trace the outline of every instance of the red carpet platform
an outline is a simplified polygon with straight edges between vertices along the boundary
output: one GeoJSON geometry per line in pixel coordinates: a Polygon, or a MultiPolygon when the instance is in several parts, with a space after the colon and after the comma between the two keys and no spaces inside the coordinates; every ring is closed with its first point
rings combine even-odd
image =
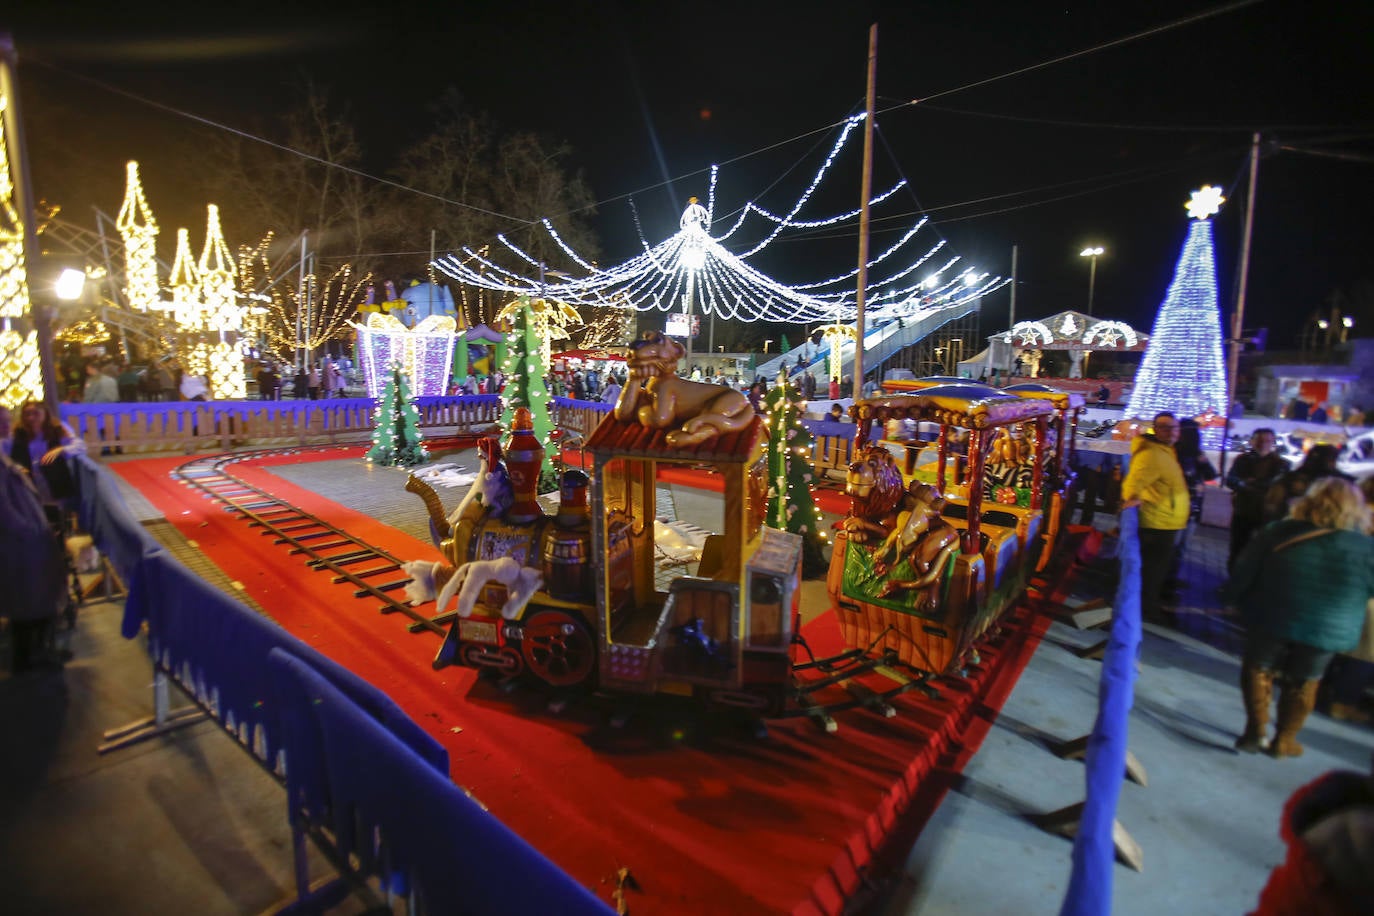
{"type": "MultiPolygon", "coordinates": [[[[975,753],[1049,622],[1025,607],[1010,618],[966,679],[937,682],[939,700],[908,694],[894,700],[895,719],[861,709],[838,714],[839,734],[827,734],[806,719],[771,722],[767,738],[753,738],[746,730],[701,720],[687,706],[609,707],[600,700],[573,701],[557,716],[534,690],[505,693],[465,669],[429,667],[440,640],[432,634],[410,634],[401,618],[380,615],[374,601],[355,599],[349,584],[336,585],[244,523],[167,476],[188,457],[127,462],[113,466],[287,630],[379,686],[450,750],[453,778],[565,870],[609,902],[618,868],[628,868],[637,888],[627,899],[633,913],[839,913],[861,884],[865,871],[894,851],[899,856],[943,795],[952,775],[975,753]],[[629,715],[623,728],[610,727],[608,711],[629,715]],[[897,836],[901,849],[884,849],[897,836]]],[[[434,547],[281,479],[266,469],[275,464],[361,456],[362,449],[333,449],[238,463],[235,473],[402,557],[435,558],[434,547]]],[[[840,633],[828,611],[803,631],[817,655],[839,649],[840,633]]]]}

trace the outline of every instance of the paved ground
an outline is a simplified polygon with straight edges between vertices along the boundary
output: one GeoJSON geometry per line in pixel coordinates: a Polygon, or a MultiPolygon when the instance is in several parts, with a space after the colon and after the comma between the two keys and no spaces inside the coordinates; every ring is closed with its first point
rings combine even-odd
{"type": "MultiPolygon", "coordinates": [[[[7,890],[3,913],[255,913],[288,896],[289,849],[281,790],[215,726],[202,723],[162,740],[103,757],[94,753],[101,731],[150,712],[149,667],[142,645],[118,637],[120,606],[117,602],[87,605],[71,641],[76,657],[64,671],[0,678],[0,720],[6,724],[6,753],[0,755],[0,878],[7,890]]],[[[1224,530],[1202,528],[1191,540],[1185,566],[1185,594],[1175,626],[1146,628],[1130,745],[1148,771],[1149,787],[1124,786],[1119,818],[1145,850],[1144,873],[1117,867],[1115,913],[1241,913],[1252,905],[1269,869],[1281,858],[1276,821],[1283,801],[1297,786],[1334,767],[1367,769],[1374,738],[1369,729],[1314,716],[1303,736],[1308,755],[1283,762],[1237,754],[1229,747],[1240,724],[1236,624],[1216,606],[1215,592],[1224,564],[1224,530]]],[[[1057,622],[1024,674],[982,748],[914,844],[899,876],[877,884],[854,912],[877,914],[1056,913],[1069,875],[1069,842],[1037,829],[1034,817],[1082,799],[1083,766],[1052,754],[1054,745],[1091,729],[1099,665],[1071,652],[1101,636],[1057,622]]],[[[379,488],[359,462],[284,467],[279,474],[425,538],[420,500],[398,488],[379,488]]],[[[223,578],[136,494],[126,493],[132,511],[181,556],[223,587],[223,578]]],[[[676,487],[660,499],[660,512],[695,525],[717,511],[701,493],[676,487]]]]}

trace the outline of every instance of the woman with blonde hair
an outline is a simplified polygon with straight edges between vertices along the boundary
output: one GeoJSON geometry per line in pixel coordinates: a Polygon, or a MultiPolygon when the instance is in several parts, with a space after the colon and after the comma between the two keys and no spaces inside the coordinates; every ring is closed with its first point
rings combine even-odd
{"type": "Polygon", "coordinates": [[[1315,704],[1319,680],[1335,653],[1351,650],[1360,639],[1368,600],[1374,596],[1374,538],[1369,537],[1371,513],[1358,487],[1341,477],[1326,477],[1316,481],[1294,506],[1290,517],[1266,526],[1245,548],[1225,589],[1227,603],[1239,606],[1248,629],[1240,682],[1248,721],[1235,746],[1252,754],[1264,748],[1274,683],[1280,683],[1276,729],[1269,751],[1276,757],[1301,755],[1304,750],[1295,738],[1315,704]]]}

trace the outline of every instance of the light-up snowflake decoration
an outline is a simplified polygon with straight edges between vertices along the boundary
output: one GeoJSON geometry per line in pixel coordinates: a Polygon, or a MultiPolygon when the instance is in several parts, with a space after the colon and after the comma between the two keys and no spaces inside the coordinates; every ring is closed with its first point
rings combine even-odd
{"type": "Polygon", "coordinates": [[[1191,192],[1190,201],[1184,205],[1190,218],[1201,220],[1206,219],[1220,211],[1220,206],[1225,201],[1221,189],[1210,185],[1204,185],[1201,189],[1191,192]]]}

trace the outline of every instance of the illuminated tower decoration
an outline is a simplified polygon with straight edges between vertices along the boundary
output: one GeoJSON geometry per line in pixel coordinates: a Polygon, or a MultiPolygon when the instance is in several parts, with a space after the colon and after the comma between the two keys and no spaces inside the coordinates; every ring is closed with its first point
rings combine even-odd
{"type": "Polygon", "coordinates": [[[217,205],[208,204],[206,241],[196,271],[199,282],[203,329],[206,333],[203,348],[199,348],[195,362],[201,362],[203,352],[204,367],[196,365],[194,370],[206,374],[212,391],[217,398],[240,399],[246,397],[243,362],[237,341],[243,326],[243,307],[239,305],[236,286],[237,268],[222,233],[217,205]]]}
{"type": "Polygon", "coordinates": [[[768,432],[767,453],[769,484],[767,515],[765,521],[768,526],[800,535],[803,539],[803,574],[808,577],[819,574],[827,567],[822,548],[824,534],[811,487],[814,475],[813,454],[814,437],[803,421],[804,401],[786,382],[785,373],[778,373],[777,383],[770,388],[764,402],[768,432]]]}
{"type": "Polygon", "coordinates": [[[550,438],[553,426],[549,410],[550,397],[545,381],[549,365],[544,354],[548,339],[541,339],[541,328],[545,326],[535,317],[534,300],[522,296],[501,309],[498,318],[511,323],[506,358],[501,368],[507,380],[502,394],[503,406],[501,427],[511,431],[516,409],[523,407],[528,408],[532,414],[534,434],[543,445],[551,466],[558,453],[557,444],[550,438]]]}
{"type": "Polygon", "coordinates": [[[1219,189],[1207,185],[1192,194],[1186,209],[1193,220],[1166,297],[1158,314],[1124,417],[1147,419],[1162,411],[1171,411],[1181,417],[1194,417],[1207,413],[1225,415],[1227,386],[1222,351],[1222,333],[1216,282],[1211,216],[1217,212],[1223,200],[1219,189]]]}
{"type": "Polygon", "coordinates": [[[191,253],[188,229],[179,228],[177,234],[177,247],[169,282],[173,296],[172,303],[173,320],[180,329],[198,329],[201,314],[200,299],[200,283],[195,262],[191,253]]]}
{"type": "Polygon", "coordinates": [[[158,227],[143,192],[137,161],[129,161],[127,165],[126,194],[116,221],[117,228],[124,242],[125,256],[125,295],[130,306],[141,311],[156,309],[159,303],[159,281],[156,257],[156,243],[158,227]]]}
{"type": "MultiPolygon", "coordinates": [[[[31,399],[42,400],[44,396],[36,334],[33,330],[21,330],[28,322],[15,320],[30,318],[30,302],[23,245],[23,223],[14,203],[8,153],[9,137],[0,125],[0,401],[11,406],[31,399]]],[[[7,98],[0,94],[0,112],[7,106],[7,98]]]]}
{"type": "Polygon", "coordinates": [[[386,377],[385,388],[376,410],[373,443],[365,457],[371,463],[387,466],[411,467],[425,463],[427,456],[419,426],[419,414],[414,404],[408,379],[399,365],[393,365],[386,377]]]}

